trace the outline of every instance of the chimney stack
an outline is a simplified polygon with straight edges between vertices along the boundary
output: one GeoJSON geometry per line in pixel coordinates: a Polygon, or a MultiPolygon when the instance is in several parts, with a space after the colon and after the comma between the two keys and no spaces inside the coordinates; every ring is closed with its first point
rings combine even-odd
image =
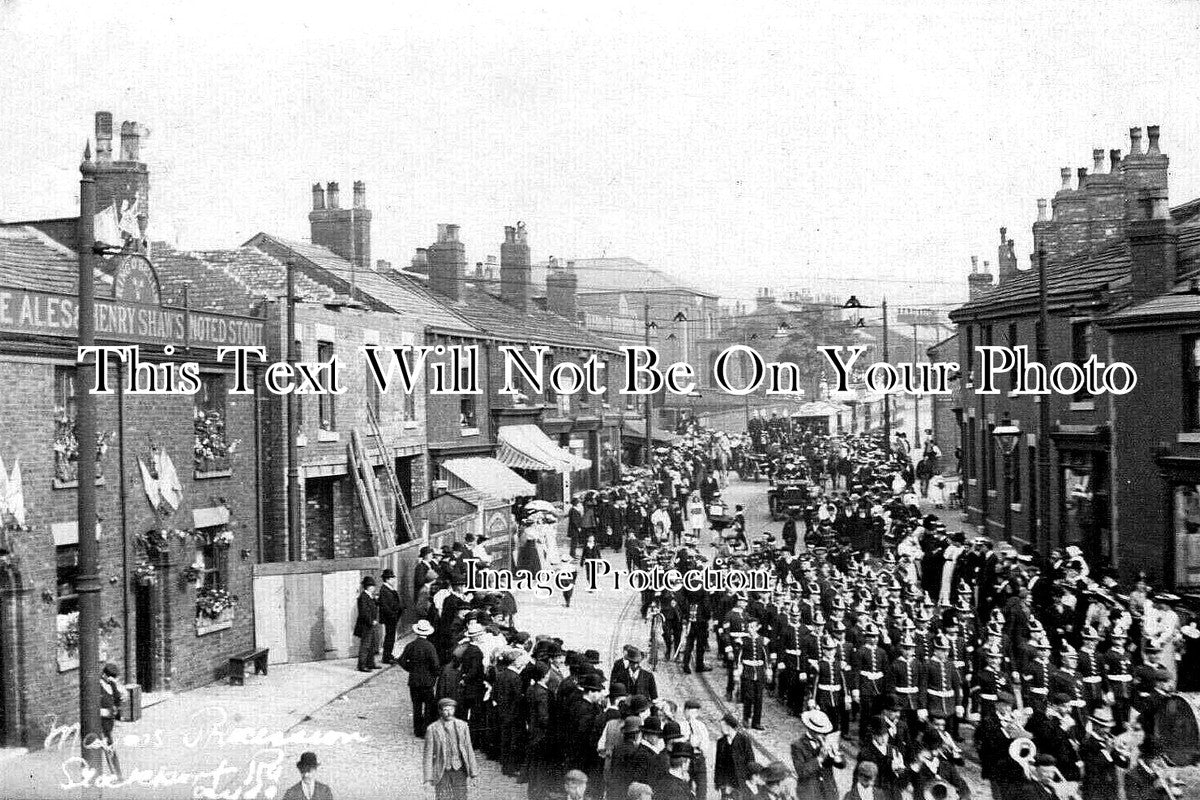
{"type": "Polygon", "coordinates": [[[968,300],[974,300],[990,289],[992,285],[992,279],[990,274],[985,271],[981,272],[978,269],[978,256],[971,256],[971,272],[968,277],[968,300]]]}
{"type": "Polygon", "coordinates": [[[374,268],[375,264],[371,257],[371,227],[372,215],[365,202],[365,183],[356,180],[353,185],[353,207],[344,209],[340,205],[340,194],[338,181],[329,181],[323,193],[319,183],[312,185],[313,208],[309,215],[310,237],[313,244],[321,246],[354,264],[355,268],[366,271],[374,268]]]}
{"type": "Polygon", "coordinates": [[[111,112],[99,111],[95,115],[96,162],[100,163],[111,162],[112,158],[113,118],[111,112]]]}
{"type": "Polygon", "coordinates": [[[123,234],[123,247],[134,252],[148,253],[148,241],[145,232],[149,219],[149,173],[147,165],[140,160],[140,141],[145,131],[134,121],[124,121],[120,127],[119,160],[113,160],[113,115],[106,111],[99,111],[94,116],[97,153],[95,166],[96,209],[101,212],[111,206],[116,210],[123,231],[129,231],[127,216],[132,218],[141,234],[135,236],[127,232],[123,234]]]}
{"type": "Polygon", "coordinates": [[[455,224],[439,224],[437,241],[427,249],[429,284],[431,290],[455,302],[461,299],[466,266],[465,247],[459,239],[459,226],[455,224]]]}
{"type": "Polygon", "coordinates": [[[505,226],[505,239],[501,246],[500,265],[500,292],[501,300],[523,312],[529,311],[531,288],[531,267],[530,250],[527,240],[527,231],[523,222],[518,222],[516,226],[505,226]]]}
{"type": "Polygon", "coordinates": [[[998,282],[1002,284],[1016,276],[1019,270],[1017,261],[1013,247],[1013,241],[1007,238],[1007,231],[1006,227],[999,228],[1000,236],[1000,243],[998,249],[998,282]]]}
{"type": "Polygon", "coordinates": [[[427,275],[429,274],[429,267],[428,250],[425,248],[417,248],[410,264],[410,271],[427,275]]]}
{"type": "Polygon", "coordinates": [[[547,293],[547,307],[549,311],[565,318],[575,324],[578,320],[577,291],[577,277],[574,261],[567,261],[565,268],[560,267],[558,261],[552,260],[546,281],[547,293]]]}
{"type": "Polygon", "coordinates": [[[1178,232],[1170,216],[1169,206],[1165,193],[1159,193],[1149,199],[1152,211],[1150,219],[1129,222],[1129,236],[1131,263],[1130,299],[1135,302],[1141,302],[1170,291],[1178,277],[1178,265],[1177,254],[1178,232]]]}
{"type": "Polygon", "coordinates": [[[1147,126],[1149,147],[1145,152],[1141,152],[1141,128],[1131,128],[1132,151],[1121,164],[1121,172],[1125,186],[1125,219],[1129,221],[1152,219],[1152,205],[1154,198],[1168,197],[1168,178],[1169,158],[1160,151],[1160,129],[1158,125],[1147,126]]]}

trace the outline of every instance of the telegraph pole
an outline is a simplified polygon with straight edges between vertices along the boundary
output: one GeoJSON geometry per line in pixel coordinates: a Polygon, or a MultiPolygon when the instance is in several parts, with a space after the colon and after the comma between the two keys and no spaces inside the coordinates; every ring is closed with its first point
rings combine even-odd
{"type": "MultiPolygon", "coordinates": [[[[920,401],[921,393],[916,393],[913,398],[914,404],[913,418],[914,432],[914,439],[913,444],[914,448],[921,446],[920,425],[920,401]]],[[[918,322],[914,320],[912,324],[913,332],[913,352],[912,359],[915,366],[918,362],[918,322]]]]}
{"type": "MultiPolygon", "coordinates": [[[[1038,501],[1035,513],[1037,524],[1036,530],[1037,538],[1036,545],[1041,553],[1046,554],[1050,551],[1049,518],[1049,508],[1051,480],[1050,471],[1050,404],[1047,396],[1037,397],[1039,414],[1038,435],[1038,501]]],[[[1039,322],[1037,328],[1036,347],[1038,363],[1049,364],[1048,321],[1048,291],[1045,249],[1039,246],[1038,255],[1038,278],[1039,322]]]]}
{"type": "MultiPolygon", "coordinates": [[[[299,469],[297,439],[299,432],[298,410],[300,401],[295,392],[289,392],[287,396],[287,494],[288,545],[287,560],[301,561],[302,541],[300,527],[299,469]]],[[[295,264],[290,258],[286,263],[286,315],[287,357],[288,363],[293,365],[301,359],[295,330],[296,316],[295,264]]]]}
{"type": "MultiPolygon", "coordinates": [[[[93,769],[101,768],[103,741],[100,714],[100,684],[99,639],[101,587],[98,564],[96,494],[96,417],[95,396],[91,393],[96,377],[96,358],[79,359],[76,392],[77,485],[78,574],[75,586],[79,605],[79,699],[80,740],[83,758],[93,769]]],[[[94,220],[96,212],[95,167],[88,142],[81,167],[80,212],[78,223],[78,344],[80,349],[95,346],[95,317],[94,220]]]]}
{"type": "MultiPolygon", "coordinates": [[[[891,412],[890,393],[884,393],[884,445],[890,452],[891,446],[891,412]]],[[[883,358],[884,363],[890,363],[888,331],[888,308],[886,298],[881,303],[882,312],[883,358]]]]}
{"type": "MultiPolygon", "coordinates": [[[[646,394],[645,409],[645,445],[644,462],[646,467],[652,469],[654,465],[653,444],[653,392],[646,394]]],[[[648,295],[643,291],[643,321],[645,346],[648,350],[650,344],[650,327],[648,295]]]]}

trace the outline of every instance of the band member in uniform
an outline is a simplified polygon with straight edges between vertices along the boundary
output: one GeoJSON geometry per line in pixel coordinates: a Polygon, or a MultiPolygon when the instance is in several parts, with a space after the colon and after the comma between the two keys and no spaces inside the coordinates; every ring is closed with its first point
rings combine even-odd
{"type": "Polygon", "coordinates": [[[764,686],[771,681],[772,665],[768,639],[759,635],[760,623],[758,619],[751,617],[747,620],[748,634],[737,646],[737,664],[734,672],[740,671],[743,709],[743,725],[747,725],[756,730],[764,730],[761,723],[764,686]]]}
{"type": "Polygon", "coordinates": [[[932,642],[933,656],[925,663],[925,685],[926,709],[929,717],[938,716],[946,720],[957,719],[962,713],[962,688],[960,683],[958,670],[949,662],[950,642],[944,635],[939,635],[932,642]]]}
{"type": "Polygon", "coordinates": [[[851,700],[847,687],[848,670],[845,663],[837,657],[837,641],[830,636],[826,636],[822,643],[823,656],[818,661],[815,677],[815,705],[830,721],[833,726],[845,736],[849,730],[849,713],[851,700]]]}
{"type": "Polygon", "coordinates": [[[925,677],[924,665],[915,658],[916,642],[911,634],[905,634],[900,641],[900,654],[893,662],[889,671],[889,693],[894,695],[909,731],[914,734],[919,730],[919,717],[925,713],[926,703],[924,691],[925,677]]]}
{"type": "Polygon", "coordinates": [[[866,742],[870,735],[869,731],[871,720],[881,712],[883,699],[887,688],[885,680],[888,666],[887,655],[878,644],[879,630],[869,619],[862,630],[863,644],[853,655],[852,662],[853,700],[859,704],[860,724],[860,742],[866,742]]]}

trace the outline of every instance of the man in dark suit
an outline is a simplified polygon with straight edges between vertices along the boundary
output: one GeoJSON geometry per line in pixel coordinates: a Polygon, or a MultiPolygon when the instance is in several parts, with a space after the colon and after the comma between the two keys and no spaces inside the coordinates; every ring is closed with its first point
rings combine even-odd
{"type": "Polygon", "coordinates": [[[375,664],[375,656],[379,648],[377,626],[379,615],[378,603],[376,599],[377,587],[375,579],[369,575],[362,579],[361,589],[357,602],[357,617],[352,635],[360,639],[357,667],[359,671],[366,672],[380,668],[375,664]]]}
{"type": "Polygon", "coordinates": [[[615,661],[610,674],[610,685],[618,683],[625,685],[631,695],[643,695],[652,700],[658,699],[655,675],[651,672],[642,668],[641,663],[645,654],[637,647],[633,645],[626,645],[624,649],[624,658],[615,661]]]}
{"type": "Polygon", "coordinates": [[[333,800],[333,796],[329,787],[325,784],[316,781],[316,774],[319,766],[316,754],[312,752],[303,752],[296,765],[301,775],[301,780],[289,788],[283,796],[283,800],[333,800]]]}
{"type": "Polygon", "coordinates": [[[722,736],[717,740],[714,767],[713,784],[724,796],[742,790],[749,775],[749,766],[754,760],[752,745],[748,736],[741,730],[738,718],[732,714],[726,714],[721,722],[722,736]]]}
{"type": "Polygon", "coordinates": [[[434,705],[435,701],[434,689],[439,676],[440,664],[436,649],[427,638],[435,632],[432,626],[427,620],[420,620],[411,627],[416,637],[406,645],[399,658],[397,663],[409,673],[409,686],[412,703],[413,725],[414,736],[423,737],[427,726],[435,717],[434,705]]]}
{"type": "Polygon", "coordinates": [[[384,627],[383,652],[382,663],[391,664],[395,662],[394,650],[397,627],[403,611],[401,600],[394,571],[389,568],[383,571],[381,576],[382,582],[379,592],[378,600],[379,608],[379,617],[384,627]]]}
{"type": "Polygon", "coordinates": [[[427,546],[423,546],[420,550],[418,560],[414,566],[413,577],[413,600],[416,601],[421,589],[426,583],[431,572],[436,576],[436,572],[433,566],[433,552],[431,547],[427,546]]]}

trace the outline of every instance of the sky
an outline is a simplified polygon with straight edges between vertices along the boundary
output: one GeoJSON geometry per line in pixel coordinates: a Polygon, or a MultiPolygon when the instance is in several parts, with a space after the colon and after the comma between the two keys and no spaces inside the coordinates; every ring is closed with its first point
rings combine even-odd
{"type": "Polygon", "coordinates": [[[1053,196],[1061,167],[1091,166],[1092,147],[1128,151],[1130,126],[1162,125],[1162,150],[1171,157],[1171,202],[1200,196],[1200,97],[1188,76],[1200,74],[1200,2],[838,2],[536,3],[519,2],[357,3],[154,2],[68,3],[55,0],[0,0],[0,221],[70,215],[77,206],[79,160],[97,109],[150,128],[142,152],[151,169],[151,235],[192,248],[237,246],[259,231],[306,238],[313,182],[339,181],[346,205],[353,180],[366,181],[375,256],[403,265],[435,239],[437,223],[459,223],[470,264],[498,253],[504,226],[525,221],[535,260],[628,255],[732,300],[753,298],[757,287],[857,294],[862,300],[943,307],[963,298],[972,254],[995,265],[1000,226],[1007,226],[1022,266],[1027,266],[1037,198],[1053,196]]]}

